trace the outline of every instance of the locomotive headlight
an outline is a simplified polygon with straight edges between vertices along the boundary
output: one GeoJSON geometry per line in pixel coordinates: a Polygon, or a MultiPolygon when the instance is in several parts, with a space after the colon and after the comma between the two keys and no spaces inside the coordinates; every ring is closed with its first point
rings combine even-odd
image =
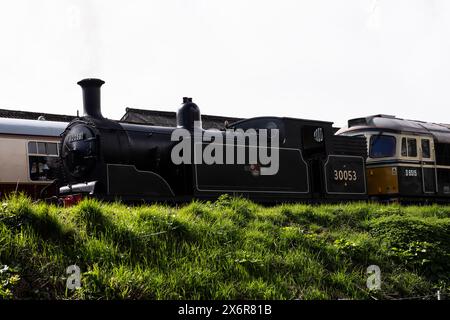
{"type": "Polygon", "coordinates": [[[91,172],[95,165],[97,157],[97,149],[96,136],[91,128],[84,124],[76,124],[66,132],[65,138],[63,138],[61,154],[65,170],[73,176],[79,178],[80,178],[91,172]]]}

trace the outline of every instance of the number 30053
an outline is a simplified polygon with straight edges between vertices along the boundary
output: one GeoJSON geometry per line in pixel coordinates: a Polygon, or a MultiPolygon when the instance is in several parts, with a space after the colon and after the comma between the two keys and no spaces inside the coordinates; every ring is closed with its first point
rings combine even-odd
{"type": "Polygon", "coordinates": [[[356,181],[357,179],[357,174],[355,170],[334,170],[334,180],[339,181],[356,181]]]}

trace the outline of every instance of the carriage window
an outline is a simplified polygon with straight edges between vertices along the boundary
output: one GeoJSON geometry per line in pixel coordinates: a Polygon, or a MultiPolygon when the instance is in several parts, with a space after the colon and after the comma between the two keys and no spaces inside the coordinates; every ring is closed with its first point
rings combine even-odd
{"type": "Polygon", "coordinates": [[[423,158],[430,158],[431,153],[430,152],[430,140],[426,139],[422,139],[421,141],[422,155],[423,158]]]}
{"type": "Polygon", "coordinates": [[[30,179],[34,181],[50,181],[55,179],[57,171],[58,165],[58,157],[30,156],[29,158],[30,174],[30,179]]]}
{"type": "Polygon", "coordinates": [[[37,153],[40,154],[46,154],[46,146],[45,142],[37,142],[37,153]]]}
{"type": "Polygon", "coordinates": [[[37,146],[36,142],[33,141],[28,143],[28,153],[32,154],[36,154],[37,152],[37,146]]]}
{"type": "Polygon", "coordinates": [[[416,139],[410,138],[407,139],[408,153],[408,157],[417,157],[417,146],[416,139]]]}
{"type": "Polygon", "coordinates": [[[47,148],[47,154],[52,155],[58,155],[57,146],[57,144],[55,143],[47,143],[46,148],[47,146],[46,150],[47,148]]]}
{"type": "Polygon", "coordinates": [[[58,154],[58,143],[48,142],[32,141],[28,142],[28,152],[29,154],[42,155],[50,155],[57,156],[58,154]]]}
{"type": "Polygon", "coordinates": [[[402,138],[401,151],[401,155],[406,157],[407,155],[407,149],[406,138],[402,138]]]}
{"type": "Polygon", "coordinates": [[[386,135],[373,135],[370,140],[370,157],[375,158],[392,157],[395,155],[396,147],[396,141],[395,137],[386,135]]]}
{"type": "Polygon", "coordinates": [[[55,179],[58,166],[58,143],[52,142],[30,141],[28,144],[29,166],[30,179],[34,181],[50,181],[55,179]]]}

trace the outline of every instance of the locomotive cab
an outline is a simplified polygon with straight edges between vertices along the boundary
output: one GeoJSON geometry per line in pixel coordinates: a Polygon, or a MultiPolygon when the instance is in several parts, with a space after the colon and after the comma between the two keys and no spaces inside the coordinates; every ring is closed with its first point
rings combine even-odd
{"type": "Polygon", "coordinates": [[[335,130],[330,122],[290,118],[268,117],[260,117],[240,121],[231,125],[230,128],[269,128],[278,129],[280,133],[280,172],[282,181],[292,180],[295,166],[302,167],[302,176],[296,179],[306,181],[305,193],[309,199],[366,199],[365,165],[366,149],[365,137],[339,137],[334,135],[335,130]],[[289,157],[287,153],[298,154],[299,160],[289,157]],[[291,159],[284,163],[282,159],[291,159]]]}

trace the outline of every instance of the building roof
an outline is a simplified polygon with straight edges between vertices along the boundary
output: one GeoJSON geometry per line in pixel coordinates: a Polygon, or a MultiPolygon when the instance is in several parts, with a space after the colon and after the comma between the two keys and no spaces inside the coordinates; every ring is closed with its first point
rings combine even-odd
{"type": "MultiPolygon", "coordinates": [[[[120,121],[123,122],[151,125],[157,126],[176,127],[176,112],[171,112],[151,110],[128,108],[126,108],[126,112],[120,121]]],[[[225,129],[225,122],[231,123],[237,121],[241,120],[241,118],[227,117],[222,116],[206,115],[202,114],[202,127],[205,129],[217,129],[221,130],[225,129]]]]}
{"type": "Polygon", "coordinates": [[[0,118],[8,118],[21,119],[38,120],[39,117],[44,117],[47,121],[65,122],[69,122],[73,120],[76,116],[56,114],[53,114],[38,112],[23,111],[17,110],[0,109],[0,118]]]}

